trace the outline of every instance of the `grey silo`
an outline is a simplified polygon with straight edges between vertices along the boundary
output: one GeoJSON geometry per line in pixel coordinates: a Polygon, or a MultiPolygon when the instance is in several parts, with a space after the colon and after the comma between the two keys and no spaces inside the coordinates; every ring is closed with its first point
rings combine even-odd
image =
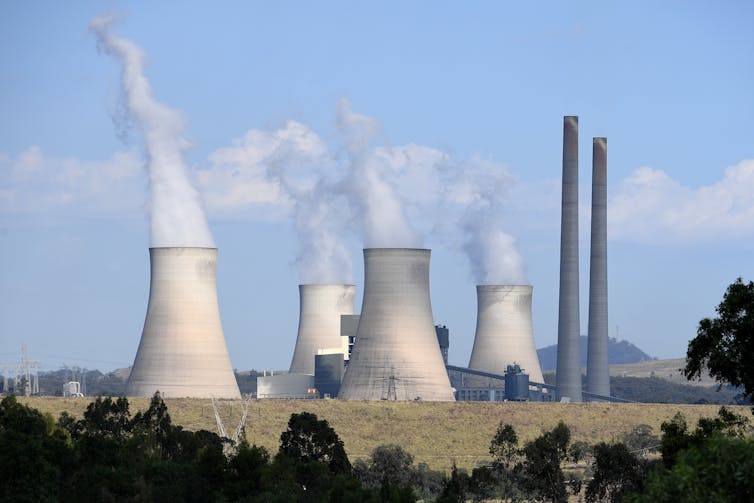
{"type": "Polygon", "coordinates": [[[340,399],[377,400],[402,400],[453,401],[454,397],[443,361],[434,327],[429,288],[429,272],[430,250],[402,248],[373,248],[364,250],[365,283],[363,301],[354,349],[339,394],[340,399]]]}
{"type": "Polygon", "coordinates": [[[150,396],[158,390],[166,397],[228,398],[241,398],[230,360],[222,327],[217,299],[216,276],[217,248],[167,247],[162,248],[150,248],[151,277],[148,307],[140,343],[126,387],[126,396],[150,396]]]}
{"type": "Polygon", "coordinates": [[[607,263],[607,139],[603,137],[593,138],[592,202],[591,227],[590,276],[588,334],[586,391],[605,396],[610,395],[610,382],[608,360],[608,306],[607,263]]]}
{"type": "Polygon", "coordinates": [[[299,285],[300,301],[299,321],[296,344],[289,371],[293,373],[314,375],[315,357],[320,349],[342,348],[346,353],[347,345],[343,343],[340,327],[341,315],[352,315],[354,311],[354,299],[355,289],[354,285],[338,284],[309,284],[299,285]]]}
{"type": "Polygon", "coordinates": [[[533,335],[532,322],[532,295],[533,287],[529,285],[480,285],[476,286],[478,304],[476,329],[474,343],[468,368],[503,375],[508,365],[516,363],[528,374],[531,381],[544,382],[533,335]]]}
{"type": "Polygon", "coordinates": [[[558,400],[565,397],[578,402],[582,401],[582,392],[580,358],[579,283],[578,209],[578,116],[565,116],[563,132],[563,161],[560,264],[558,343],[556,379],[556,396],[558,400]]]}

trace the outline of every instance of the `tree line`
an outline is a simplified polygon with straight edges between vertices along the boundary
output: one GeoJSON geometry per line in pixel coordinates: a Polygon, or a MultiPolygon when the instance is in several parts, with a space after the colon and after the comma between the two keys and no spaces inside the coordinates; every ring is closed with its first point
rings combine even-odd
{"type": "Polygon", "coordinates": [[[328,422],[306,412],[291,415],[276,455],[243,440],[227,449],[230,441],[206,430],[189,431],[173,424],[163,399],[156,393],[146,410],[131,415],[127,398],[98,398],[89,404],[81,420],[62,412],[57,420],[23,404],[10,395],[0,402],[0,501],[69,501],[306,502],[525,501],[565,502],[572,493],[591,501],[750,501],[754,491],[754,447],[749,420],[722,407],[716,418],[701,418],[693,431],[680,414],[661,425],[662,437],[655,436],[649,426],[641,425],[615,442],[592,445],[571,441],[570,429],[563,423],[522,445],[513,426],[501,423],[490,443],[491,462],[476,467],[469,473],[454,466],[449,475],[429,469],[426,464],[414,464],[412,455],[397,445],[378,446],[366,460],[349,461],[342,441],[328,422]],[[644,456],[650,451],[660,451],[655,460],[644,456]]]}

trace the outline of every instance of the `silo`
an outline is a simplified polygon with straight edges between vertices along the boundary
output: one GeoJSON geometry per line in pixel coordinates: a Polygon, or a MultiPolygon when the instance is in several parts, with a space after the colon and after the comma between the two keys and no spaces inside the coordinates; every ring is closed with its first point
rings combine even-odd
{"type": "Polygon", "coordinates": [[[365,272],[364,296],[354,348],[339,394],[340,399],[453,401],[454,397],[443,361],[434,327],[429,288],[429,272],[430,250],[402,248],[373,248],[364,250],[365,272]]]}
{"type": "Polygon", "coordinates": [[[562,193],[560,268],[558,340],[556,379],[556,395],[558,400],[566,396],[572,401],[580,402],[582,397],[580,354],[579,288],[578,215],[578,116],[565,116],[563,134],[563,160],[562,193]]]}
{"type": "Polygon", "coordinates": [[[341,315],[351,315],[354,311],[354,297],[355,289],[354,285],[334,284],[309,284],[299,285],[300,301],[300,309],[297,339],[289,371],[293,373],[314,375],[315,357],[319,349],[343,348],[343,352],[347,352],[347,345],[344,344],[340,329],[341,315]]]}
{"type": "Polygon", "coordinates": [[[528,374],[531,381],[542,383],[544,382],[533,335],[532,324],[532,285],[477,285],[478,305],[476,331],[469,366],[472,369],[503,375],[509,365],[518,364],[528,374]]]}
{"type": "Polygon", "coordinates": [[[607,275],[607,164],[607,139],[603,137],[593,138],[592,208],[591,227],[590,279],[586,388],[588,392],[606,396],[610,395],[610,382],[608,360],[608,298],[607,275]]]}
{"type": "Polygon", "coordinates": [[[139,346],[126,388],[126,396],[150,396],[158,390],[165,397],[241,398],[230,360],[221,324],[217,298],[216,279],[217,248],[166,247],[162,248],[150,248],[151,275],[148,308],[139,346]]]}

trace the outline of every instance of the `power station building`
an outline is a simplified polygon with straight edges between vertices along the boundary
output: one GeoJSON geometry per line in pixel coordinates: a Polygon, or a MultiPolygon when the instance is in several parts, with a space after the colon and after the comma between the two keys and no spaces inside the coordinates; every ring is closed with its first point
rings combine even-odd
{"type": "Polygon", "coordinates": [[[529,376],[532,381],[540,383],[544,382],[533,335],[532,322],[532,295],[533,287],[529,285],[477,285],[477,322],[474,343],[469,364],[470,369],[479,370],[503,376],[509,365],[519,365],[529,376]]]}
{"type": "Polygon", "coordinates": [[[296,344],[289,371],[293,373],[314,375],[315,365],[315,358],[319,350],[329,350],[340,349],[341,358],[348,355],[348,341],[341,336],[341,315],[353,315],[355,289],[354,285],[334,284],[309,284],[299,285],[300,301],[299,323],[296,344]]]}

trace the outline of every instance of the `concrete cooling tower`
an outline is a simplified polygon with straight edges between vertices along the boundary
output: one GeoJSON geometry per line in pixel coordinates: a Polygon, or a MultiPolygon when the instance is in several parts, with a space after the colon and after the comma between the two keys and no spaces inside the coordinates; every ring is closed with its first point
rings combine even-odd
{"type": "Polygon", "coordinates": [[[607,154],[607,139],[603,137],[593,139],[592,209],[591,222],[590,284],[589,299],[588,342],[586,391],[605,396],[610,396],[610,382],[608,360],[608,298],[607,275],[607,154]]]}
{"type": "Polygon", "coordinates": [[[578,216],[578,117],[574,116],[564,116],[561,234],[559,302],[558,337],[556,380],[556,396],[559,400],[565,397],[572,401],[580,402],[582,398],[580,355],[579,289],[578,216]]]}
{"type": "Polygon", "coordinates": [[[345,345],[340,330],[341,315],[352,315],[354,311],[354,299],[355,289],[354,285],[330,284],[310,284],[308,285],[299,285],[300,301],[300,310],[297,340],[290,368],[290,373],[307,374],[314,375],[315,357],[320,349],[342,348],[347,353],[347,338],[345,345]]]}
{"type": "Polygon", "coordinates": [[[364,250],[365,280],[363,303],[354,348],[339,394],[340,399],[453,401],[454,398],[435,332],[429,290],[429,271],[430,249],[374,248],[364,250]]]}
{"type": "Polygon", "coordinates": [[[477,285],[478,306],[476,332],[470,360],[469,368],[502,375],[504,374],[507,366],[517,362],[532,381],[542,383],[544,382],[533,335],[532,324],[532,285],[477,285]]]}
{"type": "Polygon", "coordinates": [[[149,302],[141,340],[126,388],[126,396],[150,396],[158,390],[166,397],[241,398],[227,349],[219,314],[216,285],[216,268],[217,248],[172,248],[150,248],[151,274],[149,302]]]}

